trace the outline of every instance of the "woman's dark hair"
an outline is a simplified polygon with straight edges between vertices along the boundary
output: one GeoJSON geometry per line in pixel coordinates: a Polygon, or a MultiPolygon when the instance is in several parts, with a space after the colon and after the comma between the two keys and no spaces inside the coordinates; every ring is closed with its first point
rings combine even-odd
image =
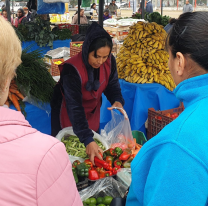
{"type": "Polygon", "coordinates": [[[98,38],[94,40],[91,44],[89,48],[89,52],[88,53],[92,52],[93,51],[95,52],[94,56],[97,57],[97,50],[101,48],[102,47],[108,46],[110,48],[110,52],[109,54],[111,53],[112,49],[113,46],[112,41],[111,41],[107,38],[98,38]]]}
{"type": "Polygon", "coordinates": [[[3,12],[7,12],[6,8],[3,8],[1,12],[2,16],[3,14],[3,12]]]}
{"type": "Polygon", "coordinates": [[[96,5],[94,2],[91,6],[92,9],[94,5],[96,5]]]}
{"type": "Polygon", "coordinates": [[[171,25],[175,23],[175,22],[178,20],[174,18],[170,18],[169,21],[169,22],[171,25]]]}
{"type": "Polygon", "coordinates": [[[171,51],[172,54],[175,59],[176,56],[176,52],[180,52],[184,55],[188,56],[202,67],[208,71],[208,36],[207,32],[208,24],[208,17],[207,12],[188,12],[183,14],[177,19],[168,35],[166,42],[166,49],[171,51]]]}
{"type": "Polygon", "coordinates": [[[106,9],[102,12],[104,13],[108,13],[109,15],[109,11],[110,10],[106,9]]]}
{"type": "Polygon", "coordinates": [[[23,15],[22,16],[26,15],[25,14],[24,10],[21,8],[17,9],[20,10],[23,15]]]}

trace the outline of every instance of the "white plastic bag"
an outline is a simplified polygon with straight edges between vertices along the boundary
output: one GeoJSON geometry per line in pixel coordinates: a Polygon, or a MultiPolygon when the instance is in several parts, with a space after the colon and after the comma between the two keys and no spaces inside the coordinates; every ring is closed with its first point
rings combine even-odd
{"type": "MultiPolygon", "coordinates": [[[[107,123],[103,130],[101,130],[101,136],[104,137],[108,144],[110,148],[120,147],[123,149],[127,148],[128,147],[132,149],[133,149],[135,145],[134,142],[131,129],[129,120],[126,113],[125,112],[125,117],[122,113],[122,115],[112,110],[111,111],[112,117],[111,121],[107,123]]],[[[119,109],[121,108],[117,108],[115,109],[119,109]]]]}
{"type": "Polygon", "coordinates": [[[92,185],[79,192],[82,201],[83,201],[93,196],[93,197],[97,198],[99,195],[99,197],[103,196],[103,197],[107,195],[108,196],[112,196],[113,198],[118,197],[119,197],[123,198],[128,188],[128,187],[117,181],[111,177],[107,177],[109,178],[105,178],[98,180],[92,185]]]}
{"type": "MultiPolygon", "coordinates": [[[[73,128],[71,127],[67,127],[65,128],[60,131],[59,132],[56,137],[60,142],[61,140],[64,136],[71,135],[75,136],[77,135],[73,132],[73,128]]],[[[93,139],[96,139],[101,142],[106,149],[106,150],[110,148],[109,147],[105,139],[103,138],[98,134],[96,132],[92,131],[94,134],[93,139]]],[[[70,155],[69,154],[69,158],[72,163],[76,160],[79,160],[80,162],[84,162],[84,159],[82,158],[70,155]]]]}

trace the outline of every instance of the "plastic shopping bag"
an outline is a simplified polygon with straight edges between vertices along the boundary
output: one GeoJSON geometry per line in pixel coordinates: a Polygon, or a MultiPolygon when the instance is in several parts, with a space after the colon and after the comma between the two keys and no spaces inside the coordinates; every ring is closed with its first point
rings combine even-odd
{"type": "Polygon", "coordinates": [[[128,188],[128,187],[117,181],[111,177],[109,177],[107,178],[101,179],[96,181],[94,184],[79,192],[82,201],[83,201],[91,197],[95,197],[95,198],[99,197],[110,196],[114,198],[119,197],[123,198],[128,188]]]}
{"type": "Polygon", "coordinates": [[[110,148],[112,148],[119,147],[123,149],[128,148],[133,149],[135,145],[134,142],[131,129],[130,124],[128,117],[126,119],[125,116],[123,114],[119,114],[113,110],[111,110],[112,117],[111,121],[107,123],[103,130],[101,130],[101,136],[103,136],[106,140],[107,141],[110,148]]]}
{"type": "MultiPolygon", "coordinates": [[[[64,136],[72,135],[75,136],[77,135],[73,132],[73,128],[71,127],[67,127],[65,128],[60,131],[59,132],[56,137],[60,142],[61,140],[64,136]]],[[[100,136],[100,135],[93,131],[94,135],[93,138],[96,139],[101,142],[106,149],[107,150],[109,148],[107,143],[105,139],[100,136]]],[[[84,159],[82,158],[70,155],[69,154],[69,158],[72,164],[75,160],[79,160],[80,162],[84,162],[84,159]]]]}
{"type": "Polygon", "coordinates": [[[64,14],[65,12],[65,4],[63,3],[44,3],[43,0],[38,0],[38,5],[37,14],[64,14]]]}

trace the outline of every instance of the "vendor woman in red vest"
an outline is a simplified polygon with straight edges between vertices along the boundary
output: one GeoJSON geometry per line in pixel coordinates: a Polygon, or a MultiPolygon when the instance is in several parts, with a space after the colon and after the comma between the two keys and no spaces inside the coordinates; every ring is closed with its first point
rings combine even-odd
{"type": "Polygon", "coordinates": [[[81,52],[64,63],[60,66],[61,74],[59,83],[54,87],[54,94],[51,103],[51,110],[52,108],[51,118],[52,136],[56,136],[61,129],[72,125],[74,133],[79,137],[81,142],[85,144],[87,153],[89,156],[92,162],[94,162],[94,156],[98,156],[100,159],[99,151],[103,152],[93,140],[93,133],[91,130],[98,132],[100,121],[100,109],[102,102],[102,93],[104,93],[112,106],[109,110],[113,107],[118,107],[123,108],[124,102],[121,92],[117,71],[115,57],[111,54],[112,46],[112,41],[110,36],[101,26],[94,22],[89,28],[81,52]]]}
{"type": "Polygon", "coordinates": [[[25,16],[24,10],[20,8],[19,10],[18,8],[17,15],[17,16],[15,20],[14,25],[16,27],[18,27],[19,24],[23,24],[27,22],[27,20],[25,16]]]}

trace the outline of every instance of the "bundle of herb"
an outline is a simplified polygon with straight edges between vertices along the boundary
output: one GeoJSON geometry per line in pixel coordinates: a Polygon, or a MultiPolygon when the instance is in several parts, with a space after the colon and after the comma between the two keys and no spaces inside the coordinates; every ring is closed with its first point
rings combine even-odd
{"type": "Polygon", "coordinates": [[[24,89],[24,90],[28,92],[43,103],[45,103],[50,102],[53,91],[53,88],[55,84],[55,82],[51,75],[48,71],[47,69],[47,65],[42,58],[42,50],[36,50],[32,52],[27,53],[31,48],[31,46],[30,46],[23,50],[21,60],[22,58],[22,62],[21,64],[17,69],[16,74],[17,72],[16,82],[19,88],[21,85],[24,89]]]}

